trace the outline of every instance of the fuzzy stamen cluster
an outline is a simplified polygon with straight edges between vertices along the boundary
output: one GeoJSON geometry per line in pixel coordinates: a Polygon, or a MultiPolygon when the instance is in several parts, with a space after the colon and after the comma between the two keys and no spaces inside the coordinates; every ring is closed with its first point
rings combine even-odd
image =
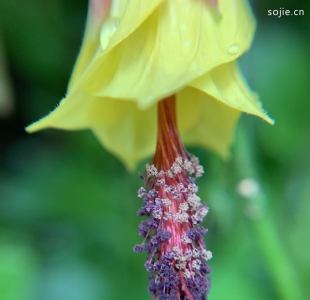
{"type": "Polygon", "coordinates": [[[187,158],[177,157],[168,170],[159,170],[153,165],[146,164],[146,185],[138,190],[138,197],[143,200],[143,205],[138,212],[138,216],[148,216],[147,220],[141,221],[139,234],[145,239],[142,243],[134,247],[135,252],[145,251],[149,253],[145,265],[146,269],[151,272],[149,288],[149,292],[159,299],[192,299],[205,299],[210,284],[209,280],[205,275],[211,271],[206,262],[212,257],[212,253],[206,250],[203,237],[207,230],[199,225],[208,211],[207,205],[201,203],[201,199],[197,195],[198,189],[193,176],[200,177],[204,171],[196,157],[192,156],[187,158]]]}
{"type": "Polygon", "coordinates": [[[158,103],[158,134],[156,151],[152,163],[146,165],[144,186],[139,189],[137,196],[143,200],[143,206],[138,210],[138,215],[148,217],[139,224],[139,234],[144,239],[142,243],[134,247],[135,252],[147,251],[148,255],[145,266],[150,273],[149,292],[154,295],[153,300],[205,300],[210,284],[210,280],[206,275],[211,272],[206,262],[212,257],[212,253],[206,250],[203,237],[207,230],[200,225],[208,211],[208,207],[202,203],[200,198],[197,194],[198,190],[195,179],[203,175],[204,171],[197,158],[187,152],[179,137],[176,118],[175,96],[171,96],[158,103]]]}

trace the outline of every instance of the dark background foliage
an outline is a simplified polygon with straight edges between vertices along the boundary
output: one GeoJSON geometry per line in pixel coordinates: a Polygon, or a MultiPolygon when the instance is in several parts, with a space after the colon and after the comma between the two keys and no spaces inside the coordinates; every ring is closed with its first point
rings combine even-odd
{"type": "MultiPolygon", "coordinates": [[[[87,1],[59,0],[1,0],[0,6],[0,288],[2,300],[88,300],[111,299],[147,299],[147,274],[143,267],[145,256],[132,253],[132,246],[140,241],[137,228],[139,221],[135,214],[141,203],[135,194],[141,183],[135,174],[128,174],[117,159],[103,149],[89,132],[71,132],[48,130],[32,135],[24,133],[24,127],[50,111],[64,95],[70,74],[80,46],[87,8],[87,1]]],[[[310,134],[309,74],[310,66],[310,1],[263,0],[251,2],[259,23],[252,49],[241,59],[241,66],[251,87],[259,93],[264,106],[277,123],[272,127],[251,116],[242,116],[238,128],[230,162],[223,162],[215,155],[199,148],[189,149],[201,158],[207,174],[200,180],[200,195],[210,207],[210,213],[204,224],[210,229],[206,241],[215,256],[210,263],[213,269],[210,300],[260,300],[305,300],[310,293],[310,233],[310,134]],[[261,188],[250,197],[241,197],[240,181],[251,177],[261,188]],[[267,16],[267,10],[280,8],[304,10],[304,16],[267,16]]]]}

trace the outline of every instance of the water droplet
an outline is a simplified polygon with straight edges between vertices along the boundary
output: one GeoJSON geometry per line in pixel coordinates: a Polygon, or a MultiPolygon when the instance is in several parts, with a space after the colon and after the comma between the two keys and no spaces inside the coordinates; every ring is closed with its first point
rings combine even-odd
{"type": "Polygon", "coordinates": [[[101,30],[100,37],[100,39],[102,50],[105,50],[107,47],[113,34],[114,34],[117,29],[119,24],[119,20],[118,19],[110,18],[111,19],[107,19],[103,26],[101,30]]]}
{"type": "Polygon", "coordinates": [[[188,47],[188,45],[189,47],[191,43],[190,40],[186,40],[184,44],[184,45],[188,47]]]}
{"type": "Polygon", "coordinates": [[[185,31],[186,29],[187,31],[188,26],[186,22],[181,23],[181,27],[180,25],[181,30],[185,31]]]}
{"type": "Polygon", "coordinates": [[[118,27],[119,23],[118,19],[117,21],[114,22],[114,24],[112,24],[110,28],[112,34],[113,33],[114,33],[118,27]]]}
{"type": "Polygon", "coordinates": [[[232,55],[235,55],[239,53],[240,52],[240,48],[239,45],[235,44],[234,44],[230,46],[228,50],[228,53],[232,55]]]}

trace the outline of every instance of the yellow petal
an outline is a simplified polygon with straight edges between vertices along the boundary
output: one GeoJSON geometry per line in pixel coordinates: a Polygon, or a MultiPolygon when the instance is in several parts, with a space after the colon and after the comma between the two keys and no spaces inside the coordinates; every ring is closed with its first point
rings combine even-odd
{"type": "Polygon", "coordinates": [[[71,80],[68,95],[52,113],[26,128],[30,132],[49,127],[73,130],[77,129],[90,128],[104,146],[122,160],[128,169],[132,169],[138,161],[154,152],[156,140],[156,102],[166,96],[177,92],[177,110],[180,130],[185,142],[210,148],[225,156],[232,138],[234,126],[241,110],[267,118],[255,106],[255,101],[236,72],[232,67],[225,69],[226,63],[234,60],[248,49],[252,39],[255,25],[251,12],[245,0],[234,1],[222,0],[219,4],[221,20],[204,0],[170,0],[162,1],[115,0],[109,16],[102,25],[99,32],[95,27],[95,37],[86,29],[83,46],[71,80]],[[186,87],[189,83],[193,87],[186,87]]]}
{"type": "Polygon", "coordinates": [[[118,126],[118,121],[133,111],[137,110],[136,105],[133,101],[123,101],[116,99],[95,97],[90,95],[85,92],[78,90],[68,95],[67,98],[63,99],[57,107],[48,115],[27,127],[26,130],[30,133],[47,128],[54,128],[70,130],[74,130],[88,128],[96,126],[118,126]]]}
{"type": "MultiPolygon", "coordinates": [[[[154,0],[150,1],[140,0],[113,0],[111,9],[106,1],[98,0],[93,0],[90,4],[86,29],[82,47],[71,78],[69,86],[69,91],[75,86],[89,66],[89,65],[97,55],[107,52],[129,35],[142,23],[163,0],[154,0]],[[99,16],[95,15],[97,12],[97,5],[102,11],[99,16]],[[107,15],[108,9],[110,9],[108,18],[107,15]],[[100,28],[98,28],[98,24],[101,24],[100,28]],[[100,4],[104,1],[105,5],[100,4]]],[[[104,65],[104,69],[107,70],[107,69],[104,65]]]]}
{"type": "Polygon", "coordinates": [[[54,128],[70,130],[75,130],[88,128],[91,129],[102,145],[121,160],[124,163],[128,170],[132,170],[140,160],[152,154],[155,150],[157,121],[157,109],[156,104],[146,110],[138,110],[136,102],[128,100],[124,101],[116,99],[95,97],[81,91],[76,91],[65,98],[55,110],[45,117],[27,127],[26,130],[30,133],[47,128],[54,128]]]}
{"type": "Polygon", "coordinates": [[[182,101],[188,107],[178,105],[177,111],[181,136],[185,144],[190,145],[202,146],[207,149],[210,149],[224,157],[227,157],[229,153],[228,150],[233,138],[235,125],[240,114],[237,110],[231,108],[210,96],[194,88],[187,87],[177,94],[177,100],[178,102],[182,101]],[[201,110],[197,116],[196,123],[191,128],[184,128],[182,125],[182,120],[186,119],[188,113],[197,103],[201,110]]]}
{"type": "MultiPolygon", "coordinates": [[[[114,42],[114,36],[122,33],[120,24],[106,45],[110,51],[104,51],[96,56],[80,81],[79,86],[95,96],[137,100],[140,108],[144,108],[168,95],[172,94],[196,78],[208,72],[219,65],[234,60],[247,50],[252,40],[255,24],[253,17],[246,1],[221,0],[219,8],[222,16],[220,20],[205,1],[181,0],[168,0],[163,3],[134,31],[118,44],[114,42]],[[112,50],[111,45],[116,45],[112,50]]],[[[137,17],[137,13],[133,12],[129,23],[137,17]]]]}
{"type": "Polygon", "coordinates": [[[115,125],[111,126],[97,126],[91,128],[95,135],[106,149],[107,149],[116,156],[124,163],[128,170],[132,171],[138,162],[155,152],[157,125],[157,112],[156,114],[157,107],[155,105],[144,111],[138,110],[134,102],[135,109],[130,112],[115,125]]]}
{"type": "MultiPolygon", "coordinates": [[[[192,88],[187,88],[177,93],[177,116],[178,126],[182,137],[186,143],[193,145],[199,145],[213,150],[223,156],[226,156],[228,152],[228,147],[232,139],[235,123],[240,113],[236,110],[232,109],[204,93],[192,88]]],[[[131,103],[132,109],[128,109],[128,113],[118,120],[117,123],[110,126],[91,126],[92,130],[103,146],[120,159],[124,163],[128,170],[133,170],[138,162],[154,153],[156,144],[157,126],[157,106],[153,105],[149,108],[145,110],[138,109],[135,103],[131,101],[124,101],[121,103],[131,103]]]]}
{"type": "Polygon", "coordinates": [[[212,96],[228,106],[240,111],[258,116],[271,124],[275,123],[263,110],[256,94],[251,92],[247,86],[235,62],[231,62],[222,65],[216,68],[207,74],[203,75],[189,85],[212,96]]]}
{"type": "MultiPolygon", "coordinates": [[[[81,92],[71,94],[65,99],[61,103],[56,110],[44,118],[31,125],[27,129],[28,132],[32,132],[49,127],[71,130],[77,129],[90,128],[103,146],[116,156],[124,163],[128,170],[132,170],[139,161],[154,153],[156,143],[157,113],[156,104],[145,110],[139,110],[135,102],[127,100],[123,101],[115,99],[94,97],[81,92]]],[[[223,104],[216,105],[216,100],[212,99],[210,106],[206,100],[210,101],[211,98],[193,88],[188,88],[177,94],[177,117],[180,130],[182,137],[185,133],[185,141],[191,144],[201,145],[207,147],[211,144],[211,148],[223,154],[224,151],[227,147],[227,142],[223,141],[223,135],[220,130],[232,131],[224,126],[232,126],[227,120],[230,118],[224,118],[223,129],[219,130],[214,124],[221,124],[223,118],[219,118],[218,122],[214,122],[205,117],[208,120],[201,123],[203,114],[203,110],[211,110],[210,115],[214,115],[222,110],[223,104]],[[214,133],[214,138],[211,134],[201,135],[199,143],[195,140],[197,135],[197,129],[205,133],[209,131],[214,133]],[[202,128],[202,126],[211,126],[208,128],[202,128]]]]}
{"type": "Polygon", "coordinates": [[[102,22],[107,18],[109,13],[112,0],[89,0],[89,6],[87,20],[83,41],[81,49],[79,55],[69,82],[69,90],[81,76],[95,55],[96,52],[100,43],[100,30],[102,22]]]}

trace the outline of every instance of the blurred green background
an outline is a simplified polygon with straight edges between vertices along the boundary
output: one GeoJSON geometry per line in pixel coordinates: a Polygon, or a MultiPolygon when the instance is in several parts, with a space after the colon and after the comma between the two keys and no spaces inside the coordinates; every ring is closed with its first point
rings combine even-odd
{"type": "MultiPolygon", "coordinates": [[[[132,253],[133,246],[141,241],[137,227],[141,220],[135,214],[141,204],[135,193],[142,183],[136,174],[129,174],[118,160],[104,150],[89,132],[70,132],[49,130],[28,136],[22,128],[52,110],[65,93],[69,77],[81,43],[87,9],[87,1],[59,0],[0,0],[0,300],[57,300],[150,299],[147,293],[147,274],[143,266],[146,255],[132,253]]],[[[241,66],[251,87],[260,94],[264,106],[277,123],[272,127],[252,116],[243,116],[239,124],[231,160],[225,163],[212,153],[196,148],[189,149],[201,158],[207,174],[199,181],[201,198],[210,206],[210,212],[204,223],[210,229],[205,241],[215,257],[209,262],[213,270],[210,300],[259,300],[305,300],[310,294],[310,110],[310,1],[263,0],[251,2],[259,23],[253,47],[241,60],[241,66]],[[304,16],[278,18],[267,16],[267,9],[304,9],[304,16]],[[252,181],[243,181],[240,192],[240,180],[252,177],[252,181]]],[[[143,172],[143,162],[138,169],[143,172]]]]}

